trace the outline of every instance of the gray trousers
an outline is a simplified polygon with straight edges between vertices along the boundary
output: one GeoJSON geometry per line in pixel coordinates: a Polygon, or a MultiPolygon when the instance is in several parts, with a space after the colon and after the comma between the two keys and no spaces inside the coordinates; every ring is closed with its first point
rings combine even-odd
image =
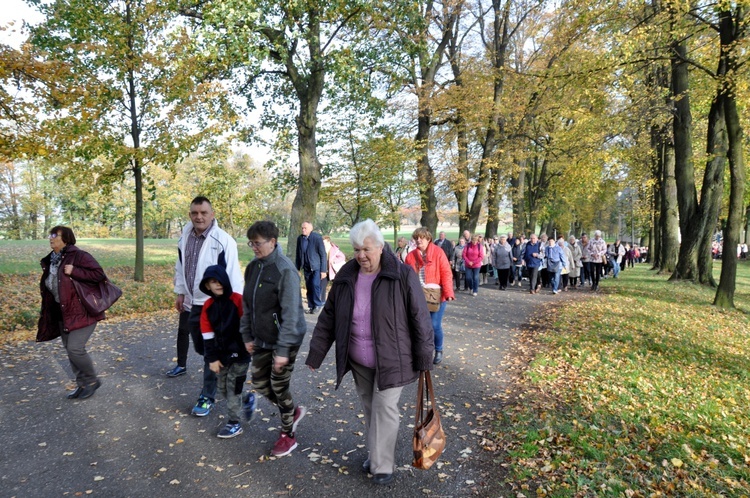
{"type": "Polygon", "coordinates": [[[217,375],[217,383],[218,391],[224,396],[227,401],[227,407],[228,421],[233,424],[241,421],[241,397],[244,385],[246,381],[249,363],[233,363],[223,367],[217,375]]]}
{"type": "MultiPolygon", "coordinates": [[[[97,378],[92,359],[87,352],[85,347],[97,324],[95,323],[86,327],[68,332],[62,332],[61,336],[62,342],[67,352],[69,361],[73,372],[76,377],[76,382],[78,386],[83,387],[95,383],[97,378]]],[[[60,322],[61,332],[64,325],[60,322]]]]}
{"type": "Polygon", "coordinates": [[[363,403],[367,432],[367,446],[369,453],[371,474],[392,474],[395,469],[395,451],[400,419],[399,400],[403,387],[382,390],[378,390],[375,369],[368,368],[350,361],[357,390],[363,403]]]}

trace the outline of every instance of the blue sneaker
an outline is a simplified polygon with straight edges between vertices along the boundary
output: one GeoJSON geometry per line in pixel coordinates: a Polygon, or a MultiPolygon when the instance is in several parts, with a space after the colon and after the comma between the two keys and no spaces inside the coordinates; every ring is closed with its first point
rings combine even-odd
{"type": "Polygon", "coordinates": [[[172,378],[177,377],[183,375],[187,373],[186,367],[182,367],[178,365],[172,369],[166,372],[166,376],[172,378]]]}
{"type": "Polygon", "coordinates": [[[217,437],[227,439],[235,437],[243,433],[243,430],[239,422],[235,423],[228,423],[218,432],[217,437]]]}
{"type": "Polygon", "coordinates": [[[256,398],[254,393],[250,392],[243,396],[243,403],[242,407],[245,418],[248,422],[251,422],[254,416],[256,407],[256,398]]]}
{"type": "Polygon", "coordinates": [[[198,399],[197,403],[192,409],[192,415],[199,417],[203,417],[208,415],[214,406],[214,402],[205,396],[201,395],[198,399]]]}

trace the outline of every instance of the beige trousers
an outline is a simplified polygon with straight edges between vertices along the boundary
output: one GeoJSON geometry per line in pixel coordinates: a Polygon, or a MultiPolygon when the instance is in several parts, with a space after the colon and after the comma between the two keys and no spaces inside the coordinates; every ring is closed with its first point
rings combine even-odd
{"type": "Polygon", "coordinates": [[[357,390],[363,403],[367,432],[367,446],[369,453],[371,474],[392,474],[395,469],[395,451],[400,419],[399,400],[403,387],[393,388],[380,391],[377,387],[376,370],[351,362],[354,379],[357,390]]]}

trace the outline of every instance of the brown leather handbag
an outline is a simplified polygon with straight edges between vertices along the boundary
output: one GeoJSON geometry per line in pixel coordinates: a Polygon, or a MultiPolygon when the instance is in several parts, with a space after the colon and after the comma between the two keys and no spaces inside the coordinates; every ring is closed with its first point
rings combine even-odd
{"type": "Polygon", "coordinates": [[[419,376],[417,408],[413,439],[413,445],[414,459],[412,465],[417,468],[427,470],[435,463],[445,448],[446,441],[435,399],[431,378],[429,371],[421,371],[419,376]],[[426,401],[429,402],[429,408],[426,407],[426,401]]]}

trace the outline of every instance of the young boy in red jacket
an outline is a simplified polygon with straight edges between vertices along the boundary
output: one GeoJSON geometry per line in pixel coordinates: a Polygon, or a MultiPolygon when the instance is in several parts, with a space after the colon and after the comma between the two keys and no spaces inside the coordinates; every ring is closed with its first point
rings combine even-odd
{"type": "Polygon", "coordinates": [[[243,313],[242,294],[233,291],[228,275],[221,265],[207,267],[200,284],[201,291],[210,296],[203,307],[200,319],[200,324],[205,350],[204,354],[210,368],[217,376],[217,388],[227,401],[228,423],[216,434],[220,438],[232,438],[244,432],[239,419],[243,410],[247,420],[251,419],[255,409],[255,396],[251,393],[243,400],[242,392],[246,381],[249,363],[251,358],[245,347],[239,329],[240,319],[243,313]]]}

